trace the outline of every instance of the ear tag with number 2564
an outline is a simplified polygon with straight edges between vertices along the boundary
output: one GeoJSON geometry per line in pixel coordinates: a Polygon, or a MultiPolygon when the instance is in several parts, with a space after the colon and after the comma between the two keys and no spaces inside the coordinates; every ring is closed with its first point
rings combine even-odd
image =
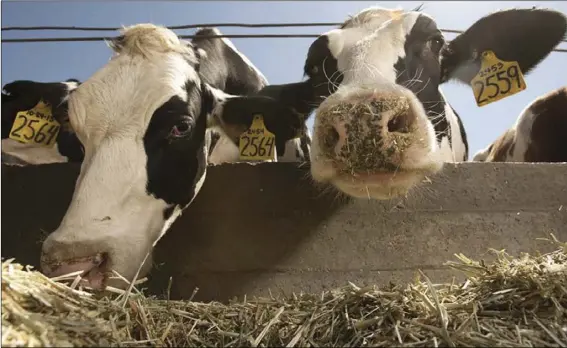
{"type": "Polygon", "coordinates": [[[514,61],[510,62],[500,60],[491,50],[482,52],[482,62],[480,70],[475,77],[471,80],[471,84],[477,105],[481,107],[523,91],[527,87],[521,70],[518,63],[514,61]]]}
{"type": "Polygon", "coordinates": [[[9,138],[22,143],[31,143],[47,147],[51,147],[55,144],[60,128],[60,124],[53,116],[51,106],[40,100],[33,109],[18,112],[15,119],[9,135],[9,138]]]}
{"type": "Polygon", "coordinates": [[[264,124],[262,115],[254,115],[252,123],[249,129],[240,135],[239,142],[240,159],[246,161],[276,161],[275,135],[267,130],[264,124]]]}

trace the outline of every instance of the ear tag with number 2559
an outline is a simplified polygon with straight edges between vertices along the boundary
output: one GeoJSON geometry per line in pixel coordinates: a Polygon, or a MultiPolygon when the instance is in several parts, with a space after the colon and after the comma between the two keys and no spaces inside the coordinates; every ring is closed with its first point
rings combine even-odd
{"type": "Polygon", "coordinates": [[[482,52],[482,62],[480,70],[475,77],[471,80],[471,84],[477,105],[481,107],[523,91],[527,87],[521,70],[518,63],[514,61],[510,62],[500,60],[491,50],[482,52]]]}
{"type": "Polygon", "coordinates": [[[40,100],[34,108],[18,112],[15,119],[9,135],[9,138],[22,143],[31,143],[47,147],[51,147],[55,144],[60,128],[60,124],[53,116],[51,106],[40,100]]]}
{"type": "Polygon", "coordinates": [[[246,161],[276,161],[275,135],[267,130],[264,124],[262,115],[254,115],[252,123],[249,129],[240,135],[239,142],[240,159],[246,161]]]}

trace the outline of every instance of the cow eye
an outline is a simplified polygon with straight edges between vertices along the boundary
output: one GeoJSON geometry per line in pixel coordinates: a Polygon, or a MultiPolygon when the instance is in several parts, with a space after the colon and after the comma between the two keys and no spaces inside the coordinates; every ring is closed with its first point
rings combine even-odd
{"type": "Polygon", "coordinates": [[[443,38],[436,36],[438,37],[434,37],[429,40],[431,51],[436,53],[437,54],[439,53],[444,44],[445,43],[443,38]]]}
{"type": "Polygon", "coordinates": [[[186,136],[190,134],[193,128],[193,120],[191,117],[187,116],[179,120],[171,129],[170,134],[169,132],[169,137],[174,138],[181,138],[186,136]]]}

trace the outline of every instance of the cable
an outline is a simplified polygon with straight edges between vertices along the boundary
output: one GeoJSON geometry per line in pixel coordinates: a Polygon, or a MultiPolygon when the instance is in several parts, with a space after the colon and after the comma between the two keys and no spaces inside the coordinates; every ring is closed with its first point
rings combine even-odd
{"type": "MultiPolygon", "coordinates": [[[[167,26],[166,27],[171,30],[193,29],[207,27],[235,27],[258,28],[303,27],[316,27],[327,26],[336,27],[342,25],[342,23],[328,22],[321,22],[317,23],[213,23],[167,26]]],[[[60,30],[83,31],[117,31],[123,28],[118,27],[93,27],[71,26],[12,26],[0,28],[3,31],[11,31],[18,30],[22,31],[39,30],[60,30]]],[[[460,34],[464,32],[463,30],[445,29],[441,29],[442,32],[460,34]]],[[[567,42],[567,39],[563,39],[562,42],[567,42]]]]}
{"type": "MultiPolygon", "coordinates": [[[[12,39],[2,39],[1,43],[17,43],[40,42],[69,42],[92,41],[104,41],[113,39],[113,37],[65,37],[61,38],[34,38],[12,39]]],[[[216,35],[198,36],[201,38],[316,38],[320,35],[314,34],[230,34],[228,35],[216,35]]],[[[192,39],[198,37],[194,35],[177,35],[181,39],[192,39]]]]}
{"type": "MultiPolygon", "coordinates": [[[[213,23],[167,26],[166,27],[171,30],[193,29],[207,27],[235,27],[258,28],[290,27],[314,27],[329,26],[336,27],[341,25],[344,23],[332,22],[321,22],[317,23],[213,23]]],[[[34,30],[63,30],[86,31],[117,31],[123,28],[119,27],[93,27],[71,26],[12,26],[0,28],[3,31],[10,31],[19,30],[23,31],[34,30]]],[[[460,34],[464,32],[463,30],[441,29],[442,32],[444,32],[460,34]]],[[[567,38],[561,41],[563,42],[567,42],[567,38]]]]}
{"type": "MultiPolygon", "coordinates": [[[[172,26],[167,26],[167,28],[172,30],[193,29],[207,27],[236,27],[259,28],[282,27],[309,27],[332,26],[338,26],[342,23],[256,23],[252,24],[248,23],[211,23],[207,24],[196,24],[172,26]]],[[[123,28],[113,27],[89,27],[67,26],[32,26],[28,27],[22,26],[14,26],[10,27],[3,27],[1,31],[26,30],[64,30],[87,31],[117,31],[123,28]]]]}
{"type": "MultiPolygon", "coordinates": [[[[2,39],[1,43],[23,43],[46,42],[87,42],[111,40],[114,37],[65,37],[55,38],[33,38],[11,39],[2,39]]],[[[200,38],[316,38],[320,36],[317,34],[227,34],[225,35],[216,35],[200,36],[200,38]]],[[[178,35],[180,39],[191,39],[197,37],[194,35],[178,35]]],[[[552,51],[556,52],[567,53],[567,49],[556,48],[552,51]]],[[[447,32],[451,32],[448,29],[447,32]]]]}

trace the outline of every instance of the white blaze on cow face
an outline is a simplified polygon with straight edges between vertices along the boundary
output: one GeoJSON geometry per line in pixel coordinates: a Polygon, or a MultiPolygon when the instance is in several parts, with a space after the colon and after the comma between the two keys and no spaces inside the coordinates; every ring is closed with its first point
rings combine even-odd
{"type": "MultiPolygon", "coordinates": [[[[92,287],[99,288],[106,286],[106,273],[112,269],[130,281],[157,240],[199,191],[205,177],[207,155],[205,133],[208,112],[212,109],[214,101],[208,89],[202,84],[196,71],[197,61],[192,47],[182,44],[174,33],[164,28],[145,24],[124,29],[122,38],[111,45],[116,55],[72,94],[69,100],[69,115],[72,126],[85,148],[85,156],[70,205],[58,228],[43,243],[42,270],[52,276],[79,270],[89,271],[87,277],[92,287]]],[[[140,277],[149,271],[152,258],[148,258],[141,272],[140,277]]],[[[125,287],[125,282],[111,281],[112,286],[125,287]]]]}
{"type": "Polygon", "coordinates": [[[343,73],[343,80],[337,91],[325,100],[316,111],[311,157],[313,178],[320,182],[329,182],[350,196],[384,199],[404,193],[423,178],[425,174],[440,171],[444,159],[436,140],[434,127],[427,115],[422,104],[412,90],[402,84],[397,83],[398,72],[395,67],[398,61],[406,57],[404,42],[421,14],[417,12],[403,14],[398,10],[388,10],[376,8],[354,17],[343,29],[333,31],[329,37],[329,47],[332,54],[337,60],[338,69],[343,73]]]}

